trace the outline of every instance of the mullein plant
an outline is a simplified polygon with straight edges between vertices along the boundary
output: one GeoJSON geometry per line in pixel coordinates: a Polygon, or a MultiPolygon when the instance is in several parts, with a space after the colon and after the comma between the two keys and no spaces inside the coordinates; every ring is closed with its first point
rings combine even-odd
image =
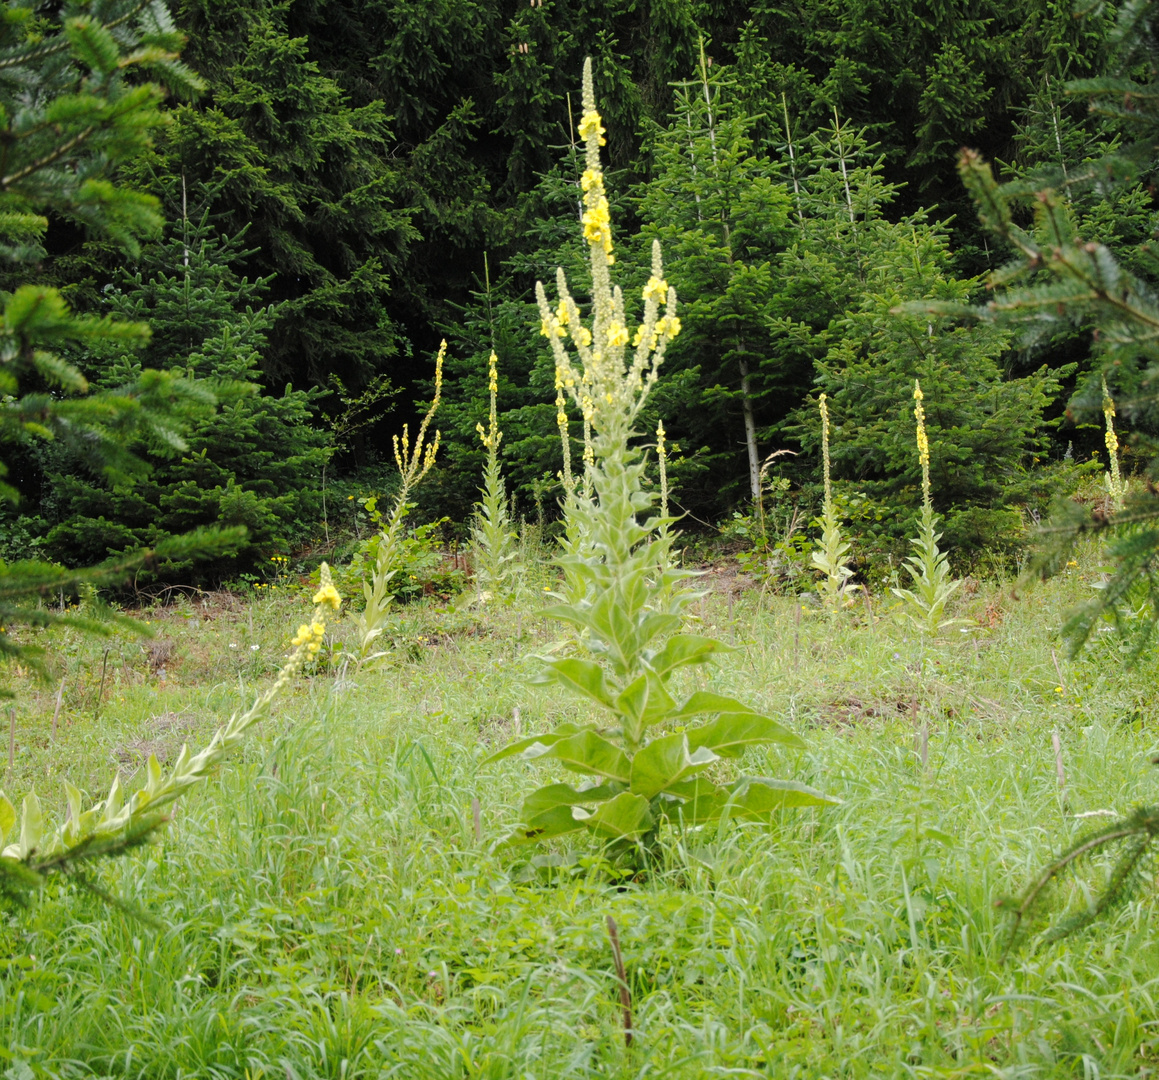
{"type": "Polygon", "coordinates": [[[1105,443],[1109,458],[1110,467],[1105,476],[1105,483],[1108,494],[1109,508],[1112,514],[1122,509],[1126,493],[1126,484],[1121,475],[1118,457],[1119,445],[1114,425],[1115,409],[1114,401],[1110,394],[1104,377],[1102,381],[1102,405],[1105,421],[1105,443]]]}
{"type": "Polygon", "coordinates": [[[858,587],[850,581],[854,572],[850,567],[848,554],[851,545],[844,537],[832,492],[829,444],[830,428],[826,394],[822,393],[819,399],[819,408],[821,420],[824,491],[823,513],[820,522],[822,529],[821,542],[812,554],[812,566],[824,575],[817,584],[817,589],[827,607],[832,611],[848,598],[858,587]]]}
{"type": "Polygon", "coordinates": [[[564,502],[578,544],[566,545],[557,560],[566,578],[560,602],[544,612],[574,629],[573,655],[544,657],[539,682],[559,684],[584,699],[592,713],[583,721],[514,742],[489,758],[551,761],[585,778],[579,786],[554,782],[527,795],[510,842],[530,842],[582,830],[631,862],[653,854],[663,821],[691,828],[724,816],[768,818],[775,809],[832,802],[804,784],[763,778],[723,779],[722,759],[740,759],[749,748],[774,743],[800,748],[804,743],[777,722],[738,700],[702,689],[678,702],[673,677],[683,668],[704,664],[727,648],[714,639],[680,632],[684,608],[700,595],[684,585],[691,573],[673,566],[668,554],[674,537],[645,482],[646,461],[632,442],[635,421],[655,383],[667,345],[680,332],[675,293],[664,280],[658,243],[653,246],[651,275],[643,290],[643,320],[633,333],[629,328],[621,289],[612,286],[613,244],[599,151],[605,130],[595,106],[590,59],[584,66],[581,136],[585,141],[583,234],[589,246],[592,282],[591,326],[585,325],[562,272],[557,273],[558,305],[553,309],[541,282],[536,289],[544,334],[552,344],[559,386],[578,407],[590,432],[591,460],[585,463],[584,491],[564,502]]]}
{"type": "Polygon", "coordinates": [[[513,599],[520,570],[516,533],[511,521],[508,501],[503,482],[498,453],[502,436],[497,417],[497,400],[498,382],[496,353],[492,350],[489,360],[489,419],[486,429],[480,422],[476,429],[487,452],[484,481],[472,531],[472,548],[478,599],[483,602],[494,600],[509,603],[513,599]]]}
{"type": "Polygon", "coordinates": [[[367,509],[378,518],[379,533],[374,542],[374,567],[369,580],[362,582],[365,606],[355,621],[357,640],[356,651],[346,655],[359,667],[388,654],[377,646],[385,630],[394,594],[392,582],[400,568],[400,557],[405,537],[404,521],[411,507],[410,496],[435,463],[441,437],[439,430],[428,442],[428,429],[441,401],[443,363],[447,347],[445,339],[441,344],[436,360],[434,397],[420,424],[413,446],[410,442],[408,426],[404,425],[402,437],[393,436],[394,457],[400,476],[400,485],[389,517],[378,516],[373,502],[367,502],[367,509]]]}
{"type": "Polygon", "coordinates": [[[937,519],[932,506],[929,467],[930,460],[929,443],[924,422],[923,396],[919,382],[915,380],[914,389],[916,438],[922,474],[922,514],[917,536],[910,541],[915,553],[905,560],[904,567],[913,580],[913,589],[895,588],[891,591],[905,602],[906,616],[922,632],[932,635],[949,626],[962,621],[944,617],[946,603],[961,584],[952,579],[947,554],[937,546],[942,534],[935,531],[937,519]]]}
{"type": "Polygon", "coordinates": [[[82,809],[82,793],[67,780],[63,783],[67,812],[64,822],[53,826],[47,823],[35,791],[24,797],[19,817],[11,801],[0,791],[0,901],[21,902],[51,874],[65,874],[101,893],[86,875],[94,860],[124,853],[142,843],[166,823],[171,805],[202,781],[235,750],[260,721],[269,716],[272,704],[318,654],[324,639],[327,616],[338,613],[342,600],[334,585],[326,562],[320,568],[320,587],[313,596],[314,612],[310,621],[302,624],[291,642],[292,651],[273,682],[244,712],[235,712],[227,724],[218,729],[206,747],[192,756],[184,746],[167,776],[153,754],[146,764],[144,785],[126,798],[119,777],[114,779],[106,799],[87,809],[82,809]]]}

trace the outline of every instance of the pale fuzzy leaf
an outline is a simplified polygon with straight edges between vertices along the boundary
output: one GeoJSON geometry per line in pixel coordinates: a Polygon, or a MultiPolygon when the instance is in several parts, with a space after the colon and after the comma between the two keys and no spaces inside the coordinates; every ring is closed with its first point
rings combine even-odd
{"type": "Polygon", "coordinates": [[[30,854],[38,849],[43,835],[43,815],[39,800],[34,791],[24,798],[22,805],[20,846],[22,858],[26,858],[30,854]]]}

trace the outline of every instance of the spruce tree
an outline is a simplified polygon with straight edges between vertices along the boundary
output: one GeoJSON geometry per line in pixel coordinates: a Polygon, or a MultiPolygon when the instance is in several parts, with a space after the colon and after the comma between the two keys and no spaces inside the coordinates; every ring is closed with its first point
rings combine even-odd
{"type": "MultiPolygon", "coordinates": [[[[963,325],[957,320],[895,310],[911,300],[963,302],[979,283],[955,278],[946,227],[931,224],[921,212],[892,222],[885,214],[892,194],[863,135],[835,121],[812,138],[802,154],[800,238],[781,260],[786,313],[782,324],[789,339],[816,352],[815,389],[828,395],[835,431],[831,452],[833,473],[870,497],[885,537],[898,538],[911,527],[919,501],[921,471],[913,455],[911,397],[915,379],[919,379],[930,403],[926,416],[933,497],[945,521],[946,542],[957,548],[1002,547],[1021,532],[1018,504],[1043,506],[1050,490],[1046,472],[1036,467],[1036,457],[1046,455],[1044,413],[1058,394],[1060,373],[1040,370],[1022,378],[1006,378],[1003,363],[1010,337],[994,326],[963,325]],[[811,294],[813,311],[795,300],[811,294]]],[[[790,426],[810,451],[818,449],[814,404],[801,409],[790,426]]]]}
{"type": "Polygon", "coordinates": [[[149,474],[134,484],[93,484],[80,476],[75,456],[66,451],[46,455],[47,484],[41,512],[53,525],[47,537],[48,552],[70,566],[153,544],[193,528],[217,525],[245,527],[246,537],[214,561],[198,563],[192,576],[212,580],[253,567],[255,558],[286,550],[292,541],[301,539],[320,514],[319,476],[328,451],[323,433],[311,424],[313,394],[285,386],[281,392],[268,392],[262,384],[261,360],[279,309],[264,302],[269,280],[249,280],[236,270],[252,253],[244,245],[244,236],[221,238],[206,206],[194,220],[179,216],[162,241],[145,246],[139,259],[104,290],[106,310],[117,316],[146,321],[155,328],[147,347],[133,351],[115,347],[91,350],[79,363],[95,385],[117,386],[149,367],[194,377],[215,390],[221,408],[202,412],[188,430],[184,452],[165,455],[138,447],[149,474]]]}
{"type": "Polygon", "coordinates": [[[702,49],[698,77],[677,87],[677,112],[667,127],[653,136],[650,147],[654,173],[639,198],[645,240],[659,239],[670,260],[669,278],[679,295],[687,298],[682,309],[683,334],[670,351],[669,370],[685,370],[696,377],[693,392],[678,410],[665,416],[669,430],[694,446],[712,447],[699,455],[710,467],[701,481],[711,488],[729,490],[731,477],[747,475],[743,496],[759,501],[761,458],[757,431],[763,419],[763,400],[784,390],[786,372],[769,362],[776,352],[773,303],[777,287],[775,264],[778,251],[789,236],[790,195],[773,178],[773,164],[754,156],[748,130],[752,120],[737,107],[731,79],[719,66],[709,69],[702,49]],[[739,444],[745,448],[741,456],[732,448],[739,444]]]}
{"type": "MultiPolygon", "coordinates": [[[[142,368],[116,387],[94,388],[63,351],[112,343],[127,347],[148,341],[147,325],[73,313],[57,290],[32,282],[50,214],[95,231],[131,252],[161,223],[156,200],[115,180],[115,170],[144,152],[163,119],[164,84],[183,94],[195,92],[198,82],[176,55],[182,42],[162,4],[112,0],[78,3],[67,0],[48,10],[13,2],[0,9],[0,144],[0,256],[13,287],[1,296],[0,351],[3,361],[0,437],[6,454],[49,441],[81,450],[88,471],[115,479],[140,474],[143,464],[133,446],[182,448],[181,431],[194,405],[212,402],[208,391],[176,373],[142,368]]],[[[42,665],[41,649],[18,636],[21,627],[71,623],[100,630],[86,620],[55,613],[42,602],[58,590],[117,580],[136,569],[238,540],[236,534],[183,537],[96,568],[74,572],[31,560],[0,564],[0,656],[42,665]]],[[[19,493],[4,482],[0,496],[12,501],[19,493]]]]}

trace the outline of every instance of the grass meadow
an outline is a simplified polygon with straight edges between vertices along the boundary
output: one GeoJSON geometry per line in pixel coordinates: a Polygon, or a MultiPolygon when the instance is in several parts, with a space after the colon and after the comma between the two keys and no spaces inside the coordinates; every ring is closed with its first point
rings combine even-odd
{"type": "MultiPolygon", "coordinates": [[[[323,665],[276,704],[274,715],[220,774],[181,802],[162,841],[100,870],[100,885],[150,916],[150,924],[68,883],[50,886],[32,907],[4,917],[0,993],[0,1076],[13,1077],[375,1078],[784,1077],[1144,1077],[1159,1071],[1159,955],[1147,892],[1089,931],[1045,947],[1032,940],[1004,958],[1007,918],[994,901],[1018,891],[1051,854],[1106,815],[1156,798],[1155,661],[1124,672],[1115,635],[1102,633],[1077,660],[1065,660],[1055,633],[1063,615],[1098,579],[1093,555],[1045,586],[968,582],[954,610],[977,625],[925,643],[902,625],[885,594],[832,617],[714,571],[692,617],[737,649],[684,681],[742,697],[806,738],[808,750],[754,752],[748,770],[807,782],[843,800],[833,808],[782,813],[769,827],[728,823],[665,838],[662,864],[645,876],[622,878],[589,847],[500,848],[525,792],[552,773],[521,762],[480,765],[503,742],[580,716],[577,700],[527,685],[535,651],[549,648],[557,629],[535,617],[534,596],[519,608],[441,609],[428,602],[398,609],[393,658],[357,675],[323,665]],[[633,1044],[626,1046],[606,918],[617,923],[633,1014],[633,1044]]],[[[57,686],[19,685],[6,790],[13,799],[34,785],[55,817],[63,812],[63,776],[99,797],[117,769],[131,787],[148,752],[171,761],[184,740],[198,746],[276,670],[294,627],[309,610],[310,586],[291,582],[263,598],[196,594],[141,613],[154,638],[63,639],[64,702],[52,737],[57,686]]],[[[1055,908],[1082,904],[1106,867],[1096,864],[1067,884],[1055,908]]]]}

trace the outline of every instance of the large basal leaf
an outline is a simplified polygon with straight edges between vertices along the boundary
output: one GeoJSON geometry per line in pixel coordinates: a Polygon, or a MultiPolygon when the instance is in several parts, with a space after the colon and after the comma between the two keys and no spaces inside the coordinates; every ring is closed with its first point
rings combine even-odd
{"type": "Polygon", "coordinates": [[[590,729],[560,739],[550,746],[539,745],[528,748],[521,755],[522,759],[552,758],[559,761],[565,768],[588,775],[598,776],[628,784],[630,777],[630,761],[620,748],[590,729]]]}
{"type": "Polygon", "coordinates": [[[570,811],[577,821],[590,830],[610,839],[625,840],[637,840],[651,829],[654,823],[648,799],[628,792],[622,792],[613,800],[603,803],[591,815],[577,806],[570,811]]]}
{"type": "Polygon", "coordinates": [[[511,743],[489,756],[481,762],[481,766],[522,754],[533,746],[541,745],[548,748],[560,739],[574,734],[583,729],[577,725],[570,723],[563,723],[554,732],[522,738],[511,743]]]}
{"type": "Polygon", "coordinates": [[[580,789],[565,783],[557,783],[542,787],[529,795],[524,800],[520,820],[527,822],[547,811],[560,806],[587,805],[608,800],[621,792],[623,788],[616,784],[602,784],[580,789]]]}
{"type": "Polygon", "coordinates": [[[778,743],[796,748],[804,748],[805,742],[772,719],[758,714],[746,712],[742,713],[723,713],[705,725],[688,731],[687,736],[690,745],[693,749],[705,747],[721,757],[736,758],[741,756],[748,747],[772,743],[778,743]]]}
{"type": "Polygon", "coordinates": [[[767,778],[746,778],[735,785],[728,804],[732,817],[765,817],[776,810],[803,807],[837,805],[840,801],[800,782],[776,780],[767,778]]]}
{"type": "Polygon", "coordinates": [[[572,657],[560,659],[550,659],[545,662],[545,670],[532,681],[540,684],[559,683],[609,708],[613,708],[613,697],[606,683],[603,668],[593,661],[572,657]]]}
{"type": "Polygon", "coordinates": [[[712,656],[732,652],[731,648],[714,639],[696,635],[681,635],[673,635],[650,663],[651,668],[659,675],[663,676],[672,671],[684,666],[708,662],[712,656]]]}
{"type": "Polygon", "coordinates": [[[505,843],[531,843],[585,828],[585,822],[574,818],[571,806],[558,805],[535,816],[515,829],[506,839],[505,843]]]}
{"type": "Polygon", "coordinates": [[[696,777],[673,785],[660,795],[658,805],[660,812],[665,816],[687,826],[699,825],[716,819],[720,816],[730,797],[730,790],[714,783],[703,777],[696,777]]]}
{"type": "Polygon", "coordinates": [[[702,770],[719,757],[710,750],[703,747],[691,752],[687,735],[683,733],[674,733],[654,740],[638,751],[632,760],[630,788],[631,792],[649,799],[670,786],[702,770]]]}

